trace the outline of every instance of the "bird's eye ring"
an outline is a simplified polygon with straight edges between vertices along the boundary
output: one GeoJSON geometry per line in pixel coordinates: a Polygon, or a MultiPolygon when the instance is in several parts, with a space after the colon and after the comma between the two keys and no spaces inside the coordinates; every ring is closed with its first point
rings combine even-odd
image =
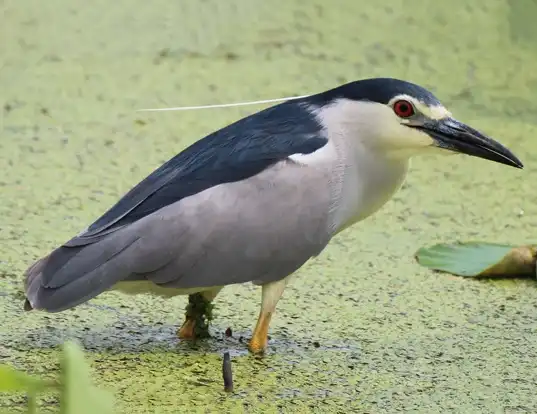
{"type": "Polygon", "coordinates": [[[415,111],[413,106],[409,101],[405,100],[397,100],[393,105],[393,109],[396,115],[402,118],[408,118],[414,115],[415,111]]]}

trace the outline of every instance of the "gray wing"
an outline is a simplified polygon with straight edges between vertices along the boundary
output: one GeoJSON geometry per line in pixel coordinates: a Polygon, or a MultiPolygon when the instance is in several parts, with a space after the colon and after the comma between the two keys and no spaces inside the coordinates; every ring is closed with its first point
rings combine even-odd
{"type": "Polygon", "coordinates": [[[331,168],[317,169],[298,165],[292,162],[282,162],[277,165],[248,180],[215,187],[172,206],[162,212],[161,220],[168,221],[169,232],[165,235],[154,235],[152,240],[158,244],[169,244],[171,248],[170,256],[159,262],[135,271],[138,276],[130,279],[147,279],[164,287],[185,288],[206,288],[253,281],[264,283],[284,278],[302,266],[307,260],[321,252],[330,239],[331,168]]]}
{"type": "MultiPolygon", "coordinates": [[[[175,283],[176,279],[166,276],[174,266],[185,274],[184,266],[195,268],[192,259],[171,265],[176,256],[194,257],[183,252],[189,249],[206,253],[205,245],[211,240],[217,240],[216,233],[191,227],[192,216],[201,217],[199,213],[188,213],[188,211],[205,211],[220,202],[217,197],[205,198],[213,189],[221,188],[224,194],[220,197],[232,197],[226,191],[241,183],[253,181],[256,186],[265,184],[264,172],[271,170],[292,154],[309,154],[326,145],[327,141],[320,133],[320,126],[301,105],[285,103],[253,115],[212,134],[187,149],[157,170],[132,190],[82,234],[72,239],[32,266],[26,273],[27,307],[42,308],[52,311],[59,311],[75,306],[92,298],[122,280],[153,276],[156,283],[175,283]],[[196,236],[204,240],[197,242],[196,236]],[[206,234],[205,240],[200,234],[206,234]]],[[[208,223],[233,222],[220,207],[211,211],[212,217],[204,216],[208,223]]],[[[256,192],[229,191],[236,196],[234,208],[242,208],[256,192]]],[[[273,178],[269,185],[289,189],[283,182],[284,174],[273,178]]],[[[226,231],[243,231],[244,223],[235,220],[236,229],[227,226],[226,231]]],[[[188,276],[183,283],[193,283],[188,276]]]]}
{"type": "MultiPolygon", "coordinates": [[[[60,311],[86,301],[120,281],[148,280],[165,287],[183,288],[219,286],[250,281],[268,282],[286,277],[323,249],[330,239],[329,216],[331,201],[330,168],[312,168],[284,160],[256,176],[243,181],[216,186],[168,206],[155,213],[111,234],[99,242],[86,246],[80,258],[75,257],[55,275],[54,284],[43,288],[39,277],[29,278],[27,292],[33,293],[32,308],[41,307],[51,311],[60,311]],[[89,263],[98,265],[74,278],[72,272],[85,267],[89,263]]],[[[39,274],[39,264],[32,274],[39,274]]]]}

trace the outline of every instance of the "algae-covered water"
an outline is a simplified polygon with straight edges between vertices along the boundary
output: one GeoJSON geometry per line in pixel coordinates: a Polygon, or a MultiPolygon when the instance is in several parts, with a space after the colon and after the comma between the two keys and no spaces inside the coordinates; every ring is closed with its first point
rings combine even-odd
{"type": "MultiPolygon", "coordinates": [[[[0,4],[0,262],[0,361],[46,377],[56,373],[59,343],[74,337],[84,345],[99,385],[115,393],[118,413],[238,412],[317,412],[522,413],[537,412],[536,382],[537,332],[537,282],[528,280],[480,282],[437,274],[419,267],[412,256],[421,245],[470,239],[518,243],[535,242],[537,229],[536,162],[537,106],[537,4],[529,0],[415,1],[230,0],[134,1],[1,0],[0,4]],[[211,339],[196,345],[177,342],[175,330],[182,320],[187,297],[166,300],[107,293],[77,309],[58,314],[24,313],[21,296],[21,274],[37,258],[84,228],[144,176],[194,140],[262,107],[245,107],[192,112],[136,113],[139,108],[232,102],[313,93],[347,81],[372,76],[400,77],[432,88],[456,116],[507,144],[527,165],[522,171],[463,156],[416,158],[406,184],[394,199],[373,217],[338,236],[320,257],[306,265],[283,296],[272,324],[268,356],[259,360],[246,353],[246,344],[257,317],[261,290],[250,285],[227,287],[217,298],[211,339]],[[224,394],[221,374],[222,352],[232,351],[235,393],[224,394]],[[230,339],[223,334],[229,326],[234,333],[230,339]]],[[[1,395],[0,409],[23,410],[24,397],[1,395]]],[[[57,401],[51,395],[41,400],[42,410],[53,410],[57,401]]]]}

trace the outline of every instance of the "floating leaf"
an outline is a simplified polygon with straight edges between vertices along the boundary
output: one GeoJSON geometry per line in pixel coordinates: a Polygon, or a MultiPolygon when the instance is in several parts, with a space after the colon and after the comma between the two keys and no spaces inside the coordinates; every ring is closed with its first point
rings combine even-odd
{"type": "Polygon", "coordinates": [[[112,396],[107,392],[94,387],[91,381],[89,367],[79,346],[72,342],[66,342],[63,347],[62,368],[62,382],[63,388],[60,400],[61,412],[65,414],[75,413],[78,414],[112,414],[114,403],[112,396]]]}
{"type": "Polygon", "coordinates": [[[415,258],[422,266],[464,277],[492,277],[535,276],[535,271],[537,255],[537,246],[518,246],[481,242],[465,242],[467,243],[443,244],[438,244],[428,248],[421,248],[416,253],[415,258]]]}

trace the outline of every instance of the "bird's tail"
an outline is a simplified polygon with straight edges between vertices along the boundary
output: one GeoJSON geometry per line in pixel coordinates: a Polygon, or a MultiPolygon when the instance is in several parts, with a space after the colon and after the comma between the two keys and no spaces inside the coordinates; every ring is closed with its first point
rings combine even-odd
{"type": "Polygon", "coordinates": [[[24,310],[27,311],[34,309],[29,300],[28,296],[36,297],[35,287],[40,283],[38,279],[49,255],[38,260],[32,265],[27,269],[24,275],[24,289],[26,294],[26,298],[24,304],[24,310]]]}
{"type": "Polygon", "coordinates": [[[118,234],[118,231],[90,244],[70,246],[63,245],[37,261],[25,271],[24,284],[26,299],[24,305],[25,310],[39,309],[51,312],[59,312],[74,307],[91,299],[110,288],[119,281],[129,276],[132,260],[136,253],[136,242],[139,238],[134,235],[118,234]]]}

